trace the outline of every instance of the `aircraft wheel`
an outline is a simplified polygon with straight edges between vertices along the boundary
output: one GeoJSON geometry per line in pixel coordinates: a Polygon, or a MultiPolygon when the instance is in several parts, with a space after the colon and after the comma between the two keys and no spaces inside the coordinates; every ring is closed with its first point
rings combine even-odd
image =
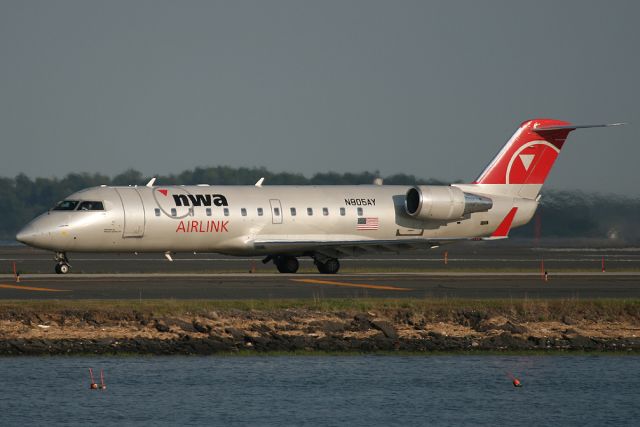
{"type": "Polygon", "coordinates": [[[299,267],[299,263],[296,257],[290,256],[277,256],[274,261],[277,268],[280,273],[296,273],[299,267]]]}
{"type": "Polygon", "coordinates": [[[70,267],[68,264],[64,263],[58,263],[55,268],[55,272],[58,274],[66,274],[70,271],[70,267]]]}
{"type": "Polygon", "coordinates": [[[316,265],[320,273],[325,274],[335,274],[340,270],[340,264],[337,258],[330,258],[323,262],[316,261],[316,265]]]}

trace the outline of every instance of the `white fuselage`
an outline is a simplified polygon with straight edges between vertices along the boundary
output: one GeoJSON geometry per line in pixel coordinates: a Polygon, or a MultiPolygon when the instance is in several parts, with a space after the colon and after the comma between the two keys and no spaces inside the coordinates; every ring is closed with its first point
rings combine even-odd
{"type": "MultiPolygon", "coordinates": [[[[410,187],[366,185],[346,186],[207,186],[127,187],[95,187],[72,194],[65,200],[102,202],[104,210],[87,211],[77,210],[52,210],[36,218],[19,233],[18,239],[33,246],[60,252],[180,252],[189,251],[252,255],[283,253],[295,255],[312,252],[314,244],[328,246],[333,242],[348,243],[380,241],[386,243],[423,240],[425,244],[490,236],[511,208],[519,207],[511,226],[515,227],[529,222],[538,204],[533,200],[506,196],[488,195],[494,203],[489,211],[472,213],[454,220],[420,220],[408,214],[405,208],[405,196],[410,187]]],[[[465,191],[482,195],[482,187],[471,185],[458,185],[465,191]]]]}
{"type": "Polygon", "coordinates": [[[164,252],[169,259],[172,252],[191,251],[243,255],[266,255],[263,261],[273,260],[280,272],[292,273],[298,270],[298,256],[311,256],[321,273],[336,273],[339,268],[338,258],[376,251],[398,251],[419,247],[432,247],[448,242],[466,239],[500,239],[508,237],[510,229],[527,223],[535,213],[541,189],[569,133],[578,128],[606,127],[619,125],[575,125],[555,119],[534,119],[523,122],[474,183],[448,186],[387,186],[379,185],[335,186],[262,186],[263,178],[254,186],[182,186],[152,187],[155,177],[145,187],[97,187],[75,193],[48,212],[35,219],[18,233],[16,239],[32,246],[56,251],[57,273],[70,271],[66,252],[94,251],[101,252],[164,252]]]}

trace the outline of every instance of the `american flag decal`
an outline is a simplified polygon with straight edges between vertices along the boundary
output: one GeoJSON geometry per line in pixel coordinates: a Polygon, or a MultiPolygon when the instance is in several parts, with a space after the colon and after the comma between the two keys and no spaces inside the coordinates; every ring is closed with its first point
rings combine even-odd
{"type": "Polygon", "coordinates": [[[357,230],[378,230],[379,228],[379,221],[377,217],[366,217],[361,218],[358,218],[357,223],[357,230]]]}

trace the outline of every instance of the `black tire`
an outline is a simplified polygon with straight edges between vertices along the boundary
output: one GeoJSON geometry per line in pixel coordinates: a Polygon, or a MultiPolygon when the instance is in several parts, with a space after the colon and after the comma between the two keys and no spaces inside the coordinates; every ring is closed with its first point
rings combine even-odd
{"type": "Polygon", "coordinates": [[[66,274],[70,271],[70,267],[68,264],[64,263],[60,263],[56,265],[56,273],[59,274],[66,274]]]}
{"type": "Polygon", "coordinates": [[[299,263],[296,257],[290,256],[279,256],[275,258],[274,262],[277,268],[280,273],[296,273],[299,268],[299,263]]]}
{"type": "Polygon", "coordinates": [[[58,274],[62,274],[61,267],[60,269],[60,264],[56,264],[55,267],[55,273],[58,274]]]}
{"type": "Polygon", "coordinates": [[[323,262],[316,261],[316,265],[320,273],[325,274],[335,274],[340,270],[340,264],[337,258],[330,258],[323,262]]]}

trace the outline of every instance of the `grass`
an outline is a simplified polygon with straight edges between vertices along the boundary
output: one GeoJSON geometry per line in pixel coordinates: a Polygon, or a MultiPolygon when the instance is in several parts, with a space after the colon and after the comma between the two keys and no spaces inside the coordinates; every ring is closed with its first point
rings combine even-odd
{"type": "Polygon", "coordinates": [[[560,300],[494,299],[478,300],[445,298],[441,299],[282,299],[260,300],[63,300],[8,300],[0,302],[0,319],[11,313],[22,313],[29,312],[42,313],[99,311],[111,314],[137,312],[157,315],[192,316],[211,312],[254,311],[277,311],[297,309],[330,313],[343,312],[371,312],[390,316],[402,312],[421,314],[424,318],[434,321],[443,321],[456,319],[462,314],[475,313],[483,317],[502,316],[524,322],[534,322],[558,320],[569,318],[608,321],[625,320],[640,321],[640,299],[596,299],[592,300],[570,299],[560,300]]]}

